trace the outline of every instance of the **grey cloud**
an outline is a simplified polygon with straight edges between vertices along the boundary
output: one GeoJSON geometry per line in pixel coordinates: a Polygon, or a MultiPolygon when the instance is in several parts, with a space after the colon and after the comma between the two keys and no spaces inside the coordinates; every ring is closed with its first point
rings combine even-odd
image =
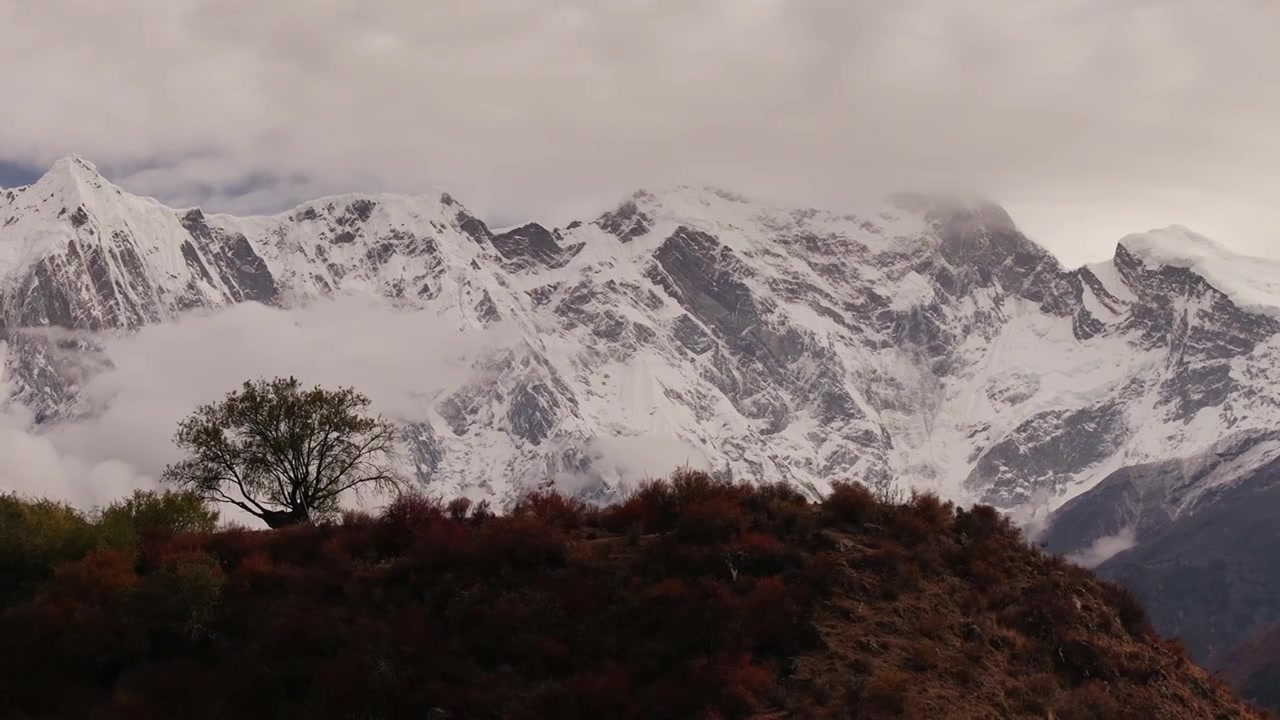
{"type": "MultiPolygon", "coordinates": [[[[374,410],[396,420],[422,421],[439,391],[459,385],[469,376],[475,359],[510,343],[513,335],[500,325],[481,331],[464,332],[434,313],[393,309],[384,303],[340,296],[295,310],[282,310],[249,303],[171,323],[148,326],[130,335],[103,338],[112,367],[93,376],[84,386],[87,416],[38,430],[21,404],[6,402],[11,390],[0,372],[0,492],[17,491],[61,498],[85,507],[106,502],[135,488],[154,486],[165,464],[181,458],[171,441],[177,423],[200,404],[215,401],[247,379],[293,375],[308,384],[317,383],[328,387],[355,386],[370,397],[374,410]]],[[[0,367],[7,346],[0,342],[0,367]]]]}
{"type": "Polygon", "coordinates": [[[127,187],[176,203],[239,211],[274,209],[312,193],[367,189],[418,192],[443,186],[483,215],[562,221],[598,210],[638,186],[704,182],[780,199],[835,206],[860,196],[904,189],[972,189],[1004,202],[1027,230],[1071,263],[1104,257],[1125,233],[1177,222],[1192,226],[1242,251],[1280,256],[1280,137],[1279,46],[1280,4],[1258,0],[1016,1],[906,0],[896,3],[837,0],[515,0],[361,3],[354,0],[129,0],[92,4],[69,0],[0,0],[0,62],[22,71],[0,75],[0,157],[42,165],[72,150],[110,167],[148,157],[185,158],[118,179],[127,187]],[[236,194],[249,178],[273,179],[236,194]]]}

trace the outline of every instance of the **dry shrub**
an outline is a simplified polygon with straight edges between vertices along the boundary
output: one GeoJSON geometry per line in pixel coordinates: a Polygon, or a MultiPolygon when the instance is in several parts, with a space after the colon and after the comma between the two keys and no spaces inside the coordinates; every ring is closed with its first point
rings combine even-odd
{"type": "Polygon", "coordinates": [[[924,637],[935,640],[940,638],[944,635],[953,627],[954,621],[951,617],[941,612],[934,611],[926,613],[920,617],[917,623],[917,628],[920,634],[924,637]]]}
{"type": "Polygon", "coordinates": [[[514,516],[527,516],[536,518],[549,525],[564,530],[571,530],[581,527],[584,523],[587,508],[583,502],[575,498],[570,498],[550,490],[538,490],[521,498],[510,513],[514,516]]]}
{"type": "Polygon", "coordinates": [[[740,656],[732,661],[724,661],[718,669],[723,685],[723,697],[720,703],[722,709],[726,710],[728,716],[737,717],[766,705],[776,694],[777,689],[773,672],[756,663],[748,656],[740,656]]]}
{"type": "Polygon", "coordinates": [[[896,509],[891,515],[896,537],[905,544],[913,546],[929,542],[935,542],[951,533],[954,517],[954,506],[941,500],[932,493],[917,494],[913,493],[909,502],[896,509]]]}
{"type": "Polygon", "coordinates": [[[677,511],[676,500],[669,484],[664,481],[645,481],[640,484],[624,501],[604,510],[601,516],[602,526],[616,533],[626,533],[637,527],[640,533],[651,533],[669,530],[674,523],[677,511]]]}
{"type": "Polygon", "coordinates": [[[866,560],[867,564],[881,576],[880,588],[881,594],[885,599],[892,600],[905,593],[910,593],[918,590],[923,579],[923,575],[912,553],[900,545],[892,544],[879,548],[868,556],[866,560]]]}
{"type": "Polygon", "coordinates": [[[994,508],[986,505],[976,505],[968,510],[957,510],[955,514],[954,528],[957,535],[965,538],[966,543],[990,544],[1005,541],[1019,542],[1021,537],[1019,532],[1009,519],[994,508]]]}
{"type": "Polygon", "coordinates": [[[675,527],[676,536],[682,541],[694,543],[713,543],[724,542],[732,539],[742,532],[746,524],[746,519],[739,503],[735,498],[717,495],[697,496],[683,506],[675,527]]]}
{"type": "Polygon", "coordinates": [[[379,553],[384,557],[400,555],[413,545],[417,536],[421,534],[424,529],[437,523],[445,518],[445,512],[438,500],[415,493],[404,493],[391,502],[383,511],[378,523],[379,553]]]}
{"type": "Polygon", "coordinates": [[[94,550],[81,560],[59,567],[56,572],[53,598],[62,598],[84,606],[105,606],[124,593],[133,589],[139,582],[132,557],[120,551],[108,550],[94,550]]]}
{"type": "Polygon", "coordinates": [[[949,530],[955,516],[955,508],[952,503],[943,501],[935,493],[928,492],[924,493],[913,493],[910,500],[905,509],[907,514],[916,516],[924,520],[932,527],[941,532],[945,532],[949,530]]]}
{"type": "Polygon", "coordinates": [[[862,525],[873,521],[879,517],[883,507],[872,491],[862,484],[840,481],[832,484],[832,490],[821,502],[822,521],[827,525],[862,525]]]}
{"type": "Polygon", "coordinates": [[[1099,581],[1104,602],[1115,611],[1121,625],[1130,636],[1145,639],[1154,637],[1155,633],[1145,607],[1135,593],[1129,587],[1113,582],[1099,581]]]}
{"type": "Polygon", "coordinates": [[[496,518],[487,523],[478,530],[476,563],[483,568],[501,568],[524,574],[544,568],[562,566],[568,557],[567,540],[563,532],[535,518],[513,516],[496,518]]]}
{"type": "Polygon", "coordinates": [[[450,501],[445,507],[445,512],[451,520],[457,521],[461,521],[467,518],[468,513],[471,509],[473,504],[469,498],[463,497],[459,497],[450,501]]]}
{"type": "Polygon", "coordinates": [[[802,607],[795,599],[792,591],[781,577],[758,579],[742,603],[742,623],[751,628],[755,640],[754,649],[763,654],[774,656],[783,656],[799,651],[804,635],[798,631],[798,626],[804,621],[802,607]]]}
{"type": "Polygon", "coordinates": [[[731,545],[731,551],[737,560],[737,566],[741,573],[760,576],[777,574],[789,568],[801,565],[795,549],[790,548],[775,536],[756,532],[748,532],[731,545]]]}
{"type": "Polygon", "coordinates": [[[1107,683],[1099,681],[1090,681],[1055,700],[1052,707],[1058,720],[1138,720],[1147,718],[1148,708],[1139,708],[1125,707],[1107,683]]]}
{"type": "Polygon", "coordinates": [[[1053,703],[1060,693],[1060,681],[1056,675],[1049,673],[1039,673],[1028,676],[1009,690],[1008,696],[1022,711],[1042,716],[1053,707],[1053,703]]]}
{"type": "Polygon", "coordinates": [[[1037,579],[1021,592],[1021,600],[1016,608],[1017,616],[1014,622],[1017,627],[1028,635],[1052,644],[1060,644],[1064,637],[1081,626],[1081,602],[1070,588],[1052,578],[1045,577],[1037,579]]]}
{"type": "Polygon", "coordinates": [[[684,506],[713,497],[729,497],[740,498],[745,490],[728,482],[714,478],[704,471],[682,468],[673,473],[669,480],[670,490],[678,506],[684,506]]]}
{"type": "Polygon", "coordinates": [[[753,487],[743,501],[743,505],[751,520],[752,528],[768,528],[776,535],[792,538],[807,538],[817,527],[817,518],[806,497],[792,486],[785,483],[775,483],[753,487]]]}
{"type": "Polygon", "coordinates": [[[926,641],[917,641],[911,647],[908,653],[908,663],[911,669],[917,672],[927,672],[938,668],[942,662],[943,654],[937,643],[926,641]]]}
{"type": "Polygon", "coordinates": [[[884,668],[879,670],[864,683],[857,697],[857,709],[867,717],[892,717],[901,715],[906,709],[913,681],[909,674],[896,669],[884,668]]]}

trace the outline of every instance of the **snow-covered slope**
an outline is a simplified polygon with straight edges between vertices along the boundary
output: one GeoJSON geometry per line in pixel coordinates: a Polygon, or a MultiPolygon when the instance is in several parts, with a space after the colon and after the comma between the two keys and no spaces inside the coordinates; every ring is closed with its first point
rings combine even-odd
{"type": "Polygon", "coordinates": [[[1123,239],[1111,261],[1071,271],[1020,233],[1003,209],[978,201],[909,195],[839,212],[776,206],[707,187],[636,193],[597,218],[552,231],[532,223],[496,235],[455,200],[446,196],[349,195],[312,201],[279,216],[243,218],[174,209],[121,192],[78,158],[68,158],[33,186],[0,193],[0,329],[10,346],[8,371],[27,404],[48,424],[77,411],[77,391],[101,334],[181,319],[183,312],[251,300],[290,308],[333,293],[354,293],[433,312],[477,331],[500,321],[520,336],[494,357],[478,358],[471,379],[435,397],[421,420],[406,427],[416,471],[444,492],[506,500],[530,484],[558,478],[587,494],[608,495],[622,483],[615,455],[661,445],[742,480],[788,480],[817,493],[839,478],[925,486],[954,497],[979,497],[1008,508],[1061,502],[1123,466],[1199,453],[1230,432],[1274,426],[1280,413],[1269,389],[1280,377],[1280,325],[1261,270],[1179,228],[1123,239]]]}

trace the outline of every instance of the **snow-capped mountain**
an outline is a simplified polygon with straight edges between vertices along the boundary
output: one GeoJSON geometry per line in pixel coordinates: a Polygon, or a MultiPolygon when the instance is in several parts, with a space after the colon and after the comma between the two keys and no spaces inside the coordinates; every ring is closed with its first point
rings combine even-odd
{"type": "Polygon", "coordinates": [[[583,492],[608,495],[621,480],[607,462],[611,444],[660,438],[734,477],[760,481],[787,480],[816,493],[839,478],[923,486],[953,497],[977,497],[1009,509],[1060,503],[1124,467],[1200,454],[1231,434],[1274,428],[1280,409],[1272,389],[1280,375],[1280,266],[1236,256],[1181,227],[1123,238],[1112,260],[1071,271],[1021,233],[1003,210],[986,202],[912,195],[838,212],[777,206],[706,187],[636,193],[600,216],[553,230],[534,223],[496,234],[452,197],[348,194],[309,202],[278,216],[241,218],[172,208],[124,192],[101,177],[90,163],[72,156],[31,186],[0,192],[0,324],[17,398],[48,424],[78,412],[77,389],[101,362],[97,338],[152,323],[181,322],[183,313],[251,301],[291,308],[337,292],[380,297],[391,305],[426,309],[475,330],[502,323],[518,335],[516,343],[476,362],[472,379],[432,399],[424,420],[407,426],[415,470],[444,491],[503,501],[531,484],[566,475],[590,479],[583,492]]]}

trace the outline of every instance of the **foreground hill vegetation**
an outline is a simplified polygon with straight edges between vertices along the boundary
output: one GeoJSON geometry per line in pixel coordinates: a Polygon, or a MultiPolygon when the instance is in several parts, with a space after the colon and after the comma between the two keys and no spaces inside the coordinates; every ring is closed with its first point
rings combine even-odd
{"type": "Polygon", "coordinates": [[[89,517],[53,502],[0,498],[0,718],[1056,718],[1060,720],[1262,717],[1193,665],[1178,644],[1157,637],[1132,594],[1028,545],[1014,527],[991,508],[959,509],[926,494],[894,502],[853,484],[841,484],[818,505],[783,485],[730,485],[684,470],[609,507],[592,508],[549,492],[534,493],[501,517],[461,500],[446,504],[405,494],[376,516],[357,513],[277,530],[214,529],[212,517],[192,495],[143,493],[89,517]]]}

